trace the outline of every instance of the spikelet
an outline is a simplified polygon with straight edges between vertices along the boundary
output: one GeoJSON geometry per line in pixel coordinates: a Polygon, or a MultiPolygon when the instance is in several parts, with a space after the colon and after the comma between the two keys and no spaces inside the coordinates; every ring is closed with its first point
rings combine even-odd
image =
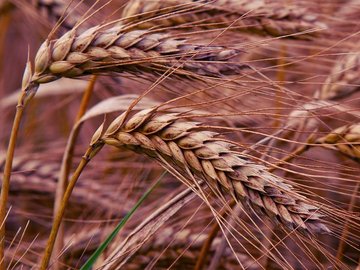
{"type": "Polygon", "coordinates": [[[286,183],[280,178],[268,172],[265,167],[250,160],[239,152],[233,149],[233,145],[220,137],[218,133],[202,129],[198,122],[180,120],[177,113],[160,113],[155,108],[141,111],[124,121],[126,115],[122,114],[111,124],[101,139],[101,142],[121,148],[126,148],[139,153],[145,154],[158,160],[163,165],[165,160],[174,166],[184,176],[191,174],[200,179],[204,179],[211,188],[219,192],[224,191],[231,195],[236,200],[244,205],[246,210],[255,209],[262,217],[268,217],[274,221],[279,222],[286,228],[290,230],[296,228],[305,235],[328,232],[328,228],[320,222],[320,216],[317,207],[307,203],[306,198],[296,193],[292,186],[286,183]]]}

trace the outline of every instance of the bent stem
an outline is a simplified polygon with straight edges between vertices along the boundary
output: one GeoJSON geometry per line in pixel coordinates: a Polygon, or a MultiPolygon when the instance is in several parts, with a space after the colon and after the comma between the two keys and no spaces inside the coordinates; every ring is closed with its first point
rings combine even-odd
{"type": "Polygon", "coordinates": [[[63,216],[70,197],[73,189],[78,179],[82,172],[93,156],[95,156],[98,151],[102,148],[103,144],[97,144],[89,147],[82,159],[68,184],[66,189],[60,206],[54,219],[53,224],[44,253],[43,257],[41,261],[39,269],[42,270],[46,270],[48,266],[50,259],[54,246],[57,234],[60,227],[63,216]]]}
{"type": "Polygon", "coordinates": [[[76,117],[76,122],[80,120],[83,115],[84,115],[86,111],[92,95],[93,91],[97,79],[97,75],[93,75],[88,83],[88,84],[82,97],[81,103],[76,117]]]}
{"type": "Polygon", "coordinates": [[[22,94],[20,97],[19,102],[16,108],[16,112],[11,133],[5,161],[3,177],[0,198],[0,224],[3,224],[0,227],[0,270],[5,270],[5,260],[4,256],[5,244],[5,224],[6,208],[10,186],[10,179],[11,175],[12,165],[17,137],[22,117],[25,106],[23,102],[24,95],[22,94]]]}
{"type": "MultiPolygon", "coordinates": [[[[77,124],[86,111],[94,88],[97,77],[96,75],[92,76],[84,93],[81,102],[75,121],[75,124],[69,137],[72,139],[68,142],[63,158],[60,171],[60,175],[57,186],[56,191],[54,205],[53,217],[55,217],[60,207],[61,202],[66,188],[68,184],[68,180],[76,141],[78,137],[80,131],[81,125],[77,124]]],[[[64,244],[64,229],[62,225],[60,225],[57,238],[54,247],[54,254],[60,254],[62,248],[64,244]]],[[[59,269],[60,265],[57,263],[54,264],[54,270],[59,269]]]]}

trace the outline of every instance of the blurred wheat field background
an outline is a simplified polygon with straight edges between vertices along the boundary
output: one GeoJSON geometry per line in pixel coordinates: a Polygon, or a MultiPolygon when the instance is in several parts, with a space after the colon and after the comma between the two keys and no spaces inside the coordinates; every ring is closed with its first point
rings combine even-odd
{"type": "Polygon", "coordinates": [[[0,269],[329,269],[359,269],[360,265],[360,165],[360,0],[300,0],[90,0],[1,0],[0,5],[0,166],[1,171],[0,240],[0,269]]]}

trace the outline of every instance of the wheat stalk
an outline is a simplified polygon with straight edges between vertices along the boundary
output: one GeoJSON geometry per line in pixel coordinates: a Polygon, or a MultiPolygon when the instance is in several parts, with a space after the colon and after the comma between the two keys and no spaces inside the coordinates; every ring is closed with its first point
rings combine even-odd
{"type": "Polygon", "coordinates": [[[154,27],[160,27],[179,26],[188,24],[205,28],[212,28],[227,27],[231,24],[235,30],[265,35],[276,36],[285,36],[290,35],[296,38],[309,38],[314,30],[314,29],[325,28],[325,24],[319,22],[316,15],[309,12],[306,9],[294,6],[286,6],[277,2],[267,3],[261,0],[254,1],[240,0],[227,0],[201,1],[159,0],[149,1],[133,0],[128,3],[123,12],[122,17],[126,19],[125,22],[137,22],[136,27],[146,29],[154,27]]]}
{"type": "Polygon", "coordinates": [[[218,133],[205,130],[196,122],[183,120],[180,114],[174,113],[170,114],[160,112],[155,109],[149,109],[138,112],[126,121],[127,113],[122,114],[111,124],[100,140],[104,143],[118,147],[124,147],[147,155],[158,160],[164,166],[168,161],[183,175],[193,175],[201,179],[205,179],[210,187],[217,192],[226,191],[236,200],[242,202],[246,209],[256,209],[262,216],[266,216],[276,222],[280,222],[284,227],[290,230],[297,229],[304,234],[329,232],[328,228],[320,221],[319,209],[313,205],[307,203],[307,199],[296,192],[293,187],[280,178],[268,172],[265,167],[252,161],[246,156],[232,149],[235,145],[220,137],[218,133]]]}

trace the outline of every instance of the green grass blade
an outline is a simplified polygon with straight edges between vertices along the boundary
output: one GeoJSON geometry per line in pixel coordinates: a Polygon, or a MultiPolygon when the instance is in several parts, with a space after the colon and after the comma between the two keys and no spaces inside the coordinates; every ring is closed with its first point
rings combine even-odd
{"type": "Polygon", "coordinates": [[[124,226],[138,208],[149,195],[155,188],[159,183],[164,176],[165,176],[166,172],[163,172],[162,174],[157,180],[143,195],[137,202],[134,206],[126,215],[115,228],[112,232],[107,238],[94,252],[86,262],[80,269],[81,270],[90,270],[93,265],[98,258],[115,237],[118,233],[124,226]]]}

